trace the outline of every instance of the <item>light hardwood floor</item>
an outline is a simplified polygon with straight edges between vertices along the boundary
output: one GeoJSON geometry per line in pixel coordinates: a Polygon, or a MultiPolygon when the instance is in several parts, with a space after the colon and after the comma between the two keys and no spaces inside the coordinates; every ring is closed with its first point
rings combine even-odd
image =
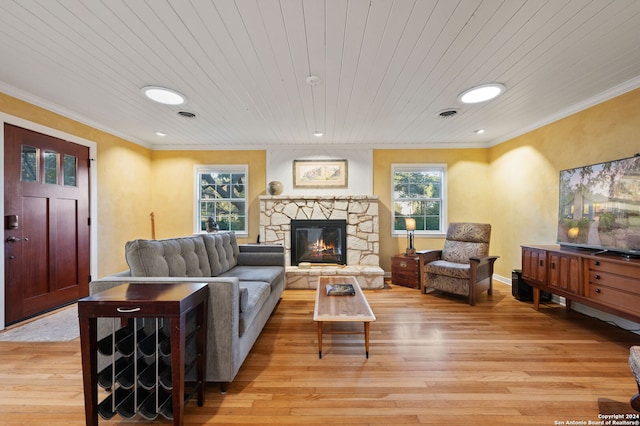
{"type": "MultiPolygon", "coordinates": [[[[364,292],[378,319],[371,326],[370,359],[365,358],[362,335],[325,335],[322,360],[317,358],[317,326],[312,320],[315,292],[306,290],[286,290],[282,300],[227,393],[222,395],[216,386],[209,386],[205,407],[199,407],[191,400],[186,407],[185,424],[312,424],[389,425],[393,424],[474,425],[556,425],[573,421],[597,422],[600,414],[635,414],[628,401],[637,389],[628,365],[629,346],[640,343],[640,336],[575,312],[565,312],[564,307],[548,302],[536,313],[530,304],[514,300],[509,286],[496,282],[493,296],[482,295],[474,308],[455,296],[422,294],[417,290],[392,285],[387,289],[364,292]]],[[[79,339],[65,343],[0,343],[0,425],[82,425],[84,420],[79,339]]],[[[101,425],[122,424],[121,420],[101,421],[101,425]]]]}

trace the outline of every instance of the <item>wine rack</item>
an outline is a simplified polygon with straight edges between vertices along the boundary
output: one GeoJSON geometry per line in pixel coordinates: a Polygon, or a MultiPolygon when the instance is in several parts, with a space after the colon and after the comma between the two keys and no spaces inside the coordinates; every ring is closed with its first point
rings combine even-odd
{"type": "MultiPolygon", "coordinates": [[[[118,328],[120,321],[112,317],[112,333],[98,341],[98,353],[109,360],[108,365],[98,372],[98,385],[110,394],[98,406],[98,414],[107,421],[117,414],[124,418],[131,418],[138,414],[146,420],[154,420],[160,415],[169,420],[173,420],[172,404],[171,359],[170,335],[165,329],[163,319],[132,318],[126,326],[118,328]],[[153,324],[150,332],[150,327],[149,323],[153,324]]],[[[189,338],[185,343],[189,346],[189,338]]]]}
{"type": "Polygon", "coordinates": [[[98,425],[98,415],[107,421],[117,416],[125,419],[140,417],[149,421],[161,417],[182,425],[184,403],[197,391],[199,407],[204,403],[206,327],[208,288],[205,284],[182,283],[160,284],[125,284],[80,300],[78,306],[81,336],[86,419],[88,424],[98,425]],[[185,397],[185,376],[195,368],[197,379],[191,392],[185,397]],[[195,309],[196,323],[192,332],[186,333],[186,314],[195,309]],[[105,336],[98,340],[97,325],[98,317],[102,323],[101,330],[105,336]],[[107,395],[98,404],[98,387],[107,395]],[[196,354],[190,360],[185,359],[186,353],[196,354]],[[102,367],[98,371],[98,359],[102,367]],[[187,351],[187,347],[196,349],[187,351]],[[111,329],[105,333],[104,328],[111,329]]]}

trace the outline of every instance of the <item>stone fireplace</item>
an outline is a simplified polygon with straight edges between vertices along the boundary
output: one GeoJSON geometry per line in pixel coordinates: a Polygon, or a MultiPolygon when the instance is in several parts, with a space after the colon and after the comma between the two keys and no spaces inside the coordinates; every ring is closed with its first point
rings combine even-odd
{"type": "Polygon", "coordinates": [[[291,255],[291,266],[297,266],[301,263],[307,263],[325,265],[331,264],[338,265],[346,265],[346,256],[347,252],[346,237],[346,220],[315,220],[291,220],[290,225],[291,255]]]}
{"type": "Polygon", "coordinates": [[[354,275],[362,288],[380,288],[384,286],[383,271],[379,266],[379,236],[378,197],[370,196],[315,196],[293,195],[291,196],[260,196],[260,242],[268,244],[281,244],[285,246],[287,273],[287,288],[316,288],[318,277],[322,275],[354,275]],[[345,248],[344,265],[342,261],[328,262],[314,262],[307,260],[312,265],[301,268],[292,261],[292,244],[291,233],[292,221],[342,221],[346,223],[345,248]]]}

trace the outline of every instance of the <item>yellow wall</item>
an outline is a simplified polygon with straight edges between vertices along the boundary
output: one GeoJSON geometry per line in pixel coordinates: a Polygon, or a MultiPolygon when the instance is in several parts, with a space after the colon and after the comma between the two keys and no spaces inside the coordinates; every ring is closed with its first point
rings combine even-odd
{"type": "Polygon", "coordinates": [[[490,189],[486,194],[490,197],[493,212],[491,220],[493,225],[492,252],[502,257],[496,263],[496,273],[509,278],[512,269],[521,267],[520,244],[547,244],[556,242],[559,174],[561,170],[632,156],[640,151],[640,88],[494,147],[489,150],[490,166],[490,189]]]}
{"type": "MultiPolygon", "coordinates": [[[[386,149],[373,152],[373,193],[379,196],[380,232],[380,266],[386,271],[391,271],[391,256],[404,252],[407,246],[406,236],[392,237],[392,218],[391,169],[392,164],[405,163],[438,163],[447,165],[448,185],[447,191],[448,203],[447,217],[449,222],[461,221],[482,222],[489,222],[491,217],[491,206],[487,193],[489,189],[488,181],[489,177],[488,153],[487,149],[440,149],[426,150],[386,149]]],[[[442,248],[443,238],[424,237],[416,236],[415,245],[417,250],[442,248]]]]}
{"type": "Polygon", "coordinates": [[[156,238],[166,238],[184,235],[189,235],[193,233],[195,184],[194,177],[194,167],[200,165],[249,164],[248,178],[249,190],[249,238],[239,238],[239,242],[256,242],[259,232],[259,204],[258,195],[265,195],[266,181],[266,151],[257,151],[154,151],[152,155],[153,163],[152,179],[153,195],[152,202],[155,216],[156,238]]]}
{"type": "Polygon", "coordinates": [[[103,276],[126,269],[126,263],[124,257],[124,243],[135,237],[150,237],[149,214],[151,210],[150,173],[151,169],[151,151],[122,139],[4,94],[0,93],[0,112],[82,138],[96,143],[98,161],[92,164],[98,171],[98,216],[92,215],[93,226],[98,226],[98,275],[103,276]]]}

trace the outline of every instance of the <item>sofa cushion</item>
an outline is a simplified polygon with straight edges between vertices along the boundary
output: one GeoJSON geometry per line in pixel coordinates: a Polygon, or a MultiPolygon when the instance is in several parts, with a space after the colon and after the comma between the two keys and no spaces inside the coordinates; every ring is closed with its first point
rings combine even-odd
{"type": "Polygon", "coordinates": [[[231,232],[221,232],[219,233],[202,234],[202,238],[208,255],[211,272],[211,276],[218,276],[234,267],[237,263],[237,259],[239,251],[235,233],[231,232]]]}
{"type": "Polygon", "coordinates": [[[239,294],[240,302],[240,312],[244,312],[248,311],[249,307],[249,292],[248,288],[242,286],[241,285],[239,289],[240,291],[240,296],[239,294]]]}
{"type": "Polygon", "coordinates": [[[139,239],[127,242],[125,246],[125,256],[133,277],[198,277],[211,276],[211,272],[208,255],[202,238],[197,237],[184,237],[159,240],[145,240],[139,239]]]}
{"type": "Polygon", "coordinates": [[[267,282],[251,282],[247,281],[240,283],[241,293],[241,304],[242,302],[242,292],[246,292],[246,301],[244,309],[240,311],[239,320],[239,335],[242,336],[245,331],[249,329],[253,321],[258,314],[262,306],[269,296],[271,287],[267,282]]]}
{"type": "Polygon", "coordinates": [[[224,273],[219,275],[219,277],[234,277],[238,278],[241,284],[246,281],[250,281],[255,282],[255,281],[266,282],[272,286],[276,285],[284,279],[285,268],[281,266],[237,266],[232,269],[224,273]]]}

